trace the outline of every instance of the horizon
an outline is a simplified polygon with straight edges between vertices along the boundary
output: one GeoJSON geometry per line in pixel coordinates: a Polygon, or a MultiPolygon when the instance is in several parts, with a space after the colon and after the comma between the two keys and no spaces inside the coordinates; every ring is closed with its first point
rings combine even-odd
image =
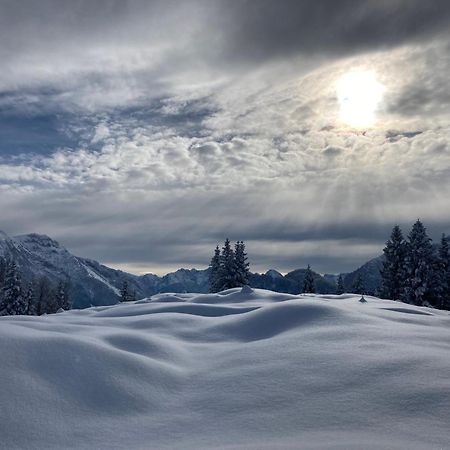
{"type": "Polygon", "coordinates": [[[75,253],[133,273],[167,273],[181,267],[207,266],[214,247],[225,236],[246,241],[254,270],[273,267],[283,273],[310,264],[317,273],[347,272],[380,253],[394,223],[399,223],[406,233],[415,218],[421,217],[433,238],[450,229],[448,166],[450,162],[450,104],[448,72],[450,68],[450,3],[440,0],[428,2],[398,0],[393,2],[355,1],[262,1],[257,3],[196,0],[181,2],[153,0],[77,2],[49,0],[16,2],[7,0],[0,4],[2,72],[0,76],[0,227],[13,235],[29,231],[48,234],[75,253]]]}
{"type": "MultiPolygon", "coordinates": [[[[209,262],[195,266],[183,266],[145,270],[133,270],[133,265],[128,269],[126,264],[117,266],[113,263],[109,263],[105,261],[98,260],[94,258],[90,258],[84,255],[76,253],[62,242],[46,233],[39,233],[33,232],[20,234],[20,235],[8,233],[0,229],[0,234],[4,234],[11,238],[35,234],[48,237],[55,240],[72,254],[77,257],[88,259],[93,259],[101,264],[114,269],[121,270],[130,274],[139,276],[146,275],[156,275],[160,277],[173,273],[179,270],[197,270],[201,271],[207,269],[209,262]]],[[[272,266],[265,267],[253,265],[251,259],[251,254],[249,254],[250,268],[250,272],[257,274],[264,274],[272,270],[278,272],[284,276],[289,273],[298,270],[305,269],[310,264],[307,263],[303,266],[292,267],[281,270],[279,268],[272,266]]],[[[377,254],[370,256],[365,260],[346,270],[322,272],[311,266],[311,269],[316,273],[322,276],[329,275],[333,276],[344,275],[355,271],[368,262],[383,255],[383,245],[377,254]]],[[[400,226],[405,237],[407,237],[409,230],[405,230],[400,226]]],[[[437,245],[437,238],[431,235],[431,238],[435,245],[437,245]]],[[[439,239],[444,234],[449,237],[448,233],[440,232],[439,239]]],[[[219,247],[221,248],[221,243],[218,243],[219,247]]],[[[385,241],[390,237],[388,236],[385,241]]],[[[248,252],[247,243],[246,246],[248,252]]],[[[211,256],[213,251],[212,249],[211,256]]]]}

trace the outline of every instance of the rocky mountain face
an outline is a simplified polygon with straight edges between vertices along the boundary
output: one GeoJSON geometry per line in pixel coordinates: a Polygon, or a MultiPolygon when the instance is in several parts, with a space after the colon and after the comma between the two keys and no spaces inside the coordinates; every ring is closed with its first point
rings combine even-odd
{"type": "MultiPolygon", "coordinates": [[[[161,277],[153,274],[138,276],[108,267],[92,260],[73,255],[56,241],[45,235],[31,234],[11,237],[0,231],[0,256],[6,259],[10,258],[15,260],[25,281],[46,276],[54,285],[61,281],[68,281],[70,294],[74,307],[80,308],[118,303],[120,296],[120,289],[126,280],[130,289],[136,292],[136,297],[141,298],[164,292],[208,292],[208,270],[181,269],[161,277]]],[[[250,278],[250,285],[254,287],[295,294],[300,292],[306,269],[298,269],[284,275],[272,269],[263,274],[253,273],[250,278]]],[[[359,271],[363,271],[363,276],[368,289],[375,290],[379,283],[379,268],[382,262],[381,258],[374,258],[356,271],[345,275],[345,285],[350,288],[359,271]]],[[[332,275],[322,276],[314,272],[315,285],[318,293],[333,293],[335,289],[335,279],[332,275]]]]}

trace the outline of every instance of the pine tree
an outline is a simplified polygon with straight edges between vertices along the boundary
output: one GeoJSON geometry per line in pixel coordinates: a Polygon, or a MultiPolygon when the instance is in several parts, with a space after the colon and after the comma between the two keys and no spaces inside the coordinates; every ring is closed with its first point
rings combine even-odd
{"type": "Polygon", "coordinates": [[[46,314],[54,312],[53,309],[54,308],[53,301],[53,294],[49,280],[45,277],[41,277],[36,284],[35,290],[36,308],[36,314],[39,315],[46,314]]]}
{"type": "Polygon", "coordinates": [[[343,278],[341,274],[340,273],[337,282],[336,290],[336,294],[340,295],[344,293],[345,291],[344,283],[343,278]]]}
{"type": "Polygon", "coordinates": [[[221,260],[220,275],[220,281],[221,285],[220,287],[220,291],[236,287],[235,284],[235,262],[234,253],[231,247],[230,240],[227,238],[224,243],[224,245],[222,248],[221,260]]]}
{"type": "Polygon", "coordinates": [[[393,229],[389,240],[387,241],[386,246],[383,251],[385,259],[381,271],[380,271],[382,279],[381,288],[381,295],[386,298],[394,300],[400,299],[404,292],[405,282],[405,274],[406,243],[400,228],[397,224],[393,229]]]}
{"type": "Polygon", "coordinates": [[[25,300],[27,305],[27,310],[26,314],[29,315],[36,315],[37,313],[37,309],[36,292],[35,285],[33,281],[30,281],[28,284],[25,296],[25,300]]]}
{"type": "Polygon", "coordinates": [[[218,245],[217,245],[214,252],[214,255],[211,260],[209,267],[209,292],[214,293],[219,292],[222,286],[221,277],[221,260],[220,249],[218,245]]]}
{"type": "Polygon", "coordinates": [[[427,302],[433,304],[435,300],[435,290],[437,286],[435,268],[435,256],[431,240],[427,234],[426,229],[420,220],[417,220],[408,236],[407,252],[406,259],[406,286],[403,300],[409,303],[421,306],[427,302]]]}
{"type": "Polygon", "coordinates": [[[4,258],[0,258],[0,288],[2,288],[4,284],[6,271],[6,262],[4,258]]]}
{"type": "Polygon", "coordinates": [[[63,281],[58,282],[57,293],[57,301],[56,301],[58,309],[69,310],[71,309],[71,302],[69,296],[68,287],[68,283],[63,281]]]}
{"type": "Polygon", "coordinates": [[[448,238],[443,234],[441,238],[441,241],[438,253],[438,264],[437,271],[439,279],[439,289],[437,305],[440,308],[446,309],[450,309],[450,251],[449,247],[448,238]]]}
{"type": "Polygon", "coordinates": [[[305,272],[303,281],[302,290],[303,293],[315,293],[315,284],[313,274],[310,266],[309,263],[305,272]]]}
{"type": "Polygon", "coordinates": [[[127,280],[124,280],[122,286],[122,288],[120,292],[121,300],[121,302],[126,302],[130,301],[130,293],[129,289],[128,282],[127,280]]]}
{"type": "Polygon", "coordinates": [[[237,241],[235,245],[234,259],[235,281],[235,287],[239,287],[243,286],[248,285],[250,272],[249,268],[250,266],[248,262],[247,254],[245,250],[245,245],[243,241],[237,241]]]}
{"type": "Polygon", "coordinates": [[[26,301],[22,293],[21,280],[19,271],[15,262],[10,260],[7,264],[4,285],[2,291],[2,303],[0,306],[0,310],[3,314],[10,315],[22,315],[27,313],[27,306],[26,301]]]}
{"type": "Polygon", "coordinates": [[[364,280],[361,272],[358,272],[358,274],[353,284],[352,288],[352,292],[354,293],[363,295],[365,293],[365,289],[364,280]]]}

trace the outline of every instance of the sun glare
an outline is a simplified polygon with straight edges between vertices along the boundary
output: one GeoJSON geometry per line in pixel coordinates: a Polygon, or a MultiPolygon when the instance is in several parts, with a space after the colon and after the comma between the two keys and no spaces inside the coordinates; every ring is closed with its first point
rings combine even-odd
{"type": "Polygon", "coordinates": [[[341,121],[350,126],[356,128],[365,128],[373,126],[376,118],[375,115],[383,96],[384,87],[377,79],[375,73],[371,71],[353,71],[345,74],[337,81],[336,89],[340,110],[340,117],[341,121]]]}

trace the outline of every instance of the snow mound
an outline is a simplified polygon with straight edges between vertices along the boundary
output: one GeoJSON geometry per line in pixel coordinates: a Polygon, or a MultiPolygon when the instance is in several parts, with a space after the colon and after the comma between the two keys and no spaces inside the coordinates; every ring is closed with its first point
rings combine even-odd
{"type": "Polygon", "coordinates": [[[450,316],[448,312],[416,307],[370,297],[362,305],[356,295],[295,296],[256,289],[241,288],[214,294],[161,294],[139,301],[38,317],[0,317],[0,348],[2,359],[0,366],[0,418],[1,448],[10,449],[255,449],[405,449],[446,448],[448,444],[448,423],[450,399],[450,316]]]}

